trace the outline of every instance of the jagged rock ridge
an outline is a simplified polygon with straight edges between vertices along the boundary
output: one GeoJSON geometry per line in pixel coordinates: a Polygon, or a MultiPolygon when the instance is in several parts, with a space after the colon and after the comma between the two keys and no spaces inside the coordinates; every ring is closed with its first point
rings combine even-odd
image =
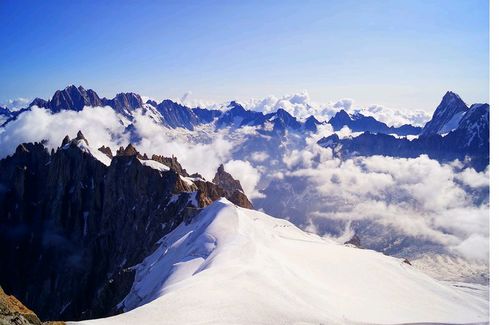
{"type": "Polygon", "coordinates": [[[169,158],[155,155],[150,160],[130,146],[113,156],[111,150],[97,151],[109,160],[107,165],[94,157],[83,134],[79,132],[78,136],[70,140],[68,136],[56,151],[49,153],[42,143],[26,143],[19,146],[14,154],[0,161],[0,238],[1,252],[0,285],[35,310],[42,319],[56,319],[75,320],[99,317],[116,313],[115,307],[128,292],[134,277],[133,266],[140,262],[154,247],[157,240],[184,221],[189,221],[200,209],[225,196],[237,204],[248,207],[249,201],[241,191],[238,196],[229,195],[227,189],[198,177],[190,177],[174,157],[169,158]]]}

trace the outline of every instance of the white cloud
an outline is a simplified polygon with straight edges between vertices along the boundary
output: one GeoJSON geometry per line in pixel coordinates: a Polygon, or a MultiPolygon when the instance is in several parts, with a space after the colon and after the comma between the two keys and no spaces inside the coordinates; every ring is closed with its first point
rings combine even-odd
{"type": "Polygon", "coordinates": [[[10,99],[5,102],[0,104],[1,107],[5,107],[12,111],[16,111],[22,108],[25,108],[30,104],[31,100],[26,98],[17,98],[15,99],[10,99]]]}
{"type": "Polygon", "coordinates": [[[241,101],[241,104],[248,109],[262,112],[266,114],[275,111],[280,108],[283,108],[291,114],[299,119],[304,119],[312,114],[321,121],[327,121],[339,111],[344,110],[351,114],[358,112],[368,116],[372,116],[390,126],[400,126],[404,124],[411,124],[415,126],[423,126],[431,117],[430,113],[420,110],[412,110],[388,108],[380,105],[373,105],[361,108],[355,106],[353,99],[347,98],[341,99],[335,102],[323,103],[314,102],[311,98],[307,91],[290,95],[285,95],[280,97],[271,95],[262,99],[253,99],[246,101],[241,101]]]}
{"type": "Polygon", "coordinates": [[[20,114],[16,120],[7,124],[0,134],[0,158],[12,153],[20,143],[47,140],[47,146],[50,148],[57,148],[66,134],[74,138],[80,129],[93,147],[97,148],[104,144],[108,145],[115,151],[119,146],[128,144],[128,138],[124,133],[124,127],[115,113],[110,107],[87,107],[78,112],[74,111],[64,111],[54,114],[45,109],[34,107],[30,111],[20,114]]]}
{"type": "Polygon", "coordinates": [[[211,133],[210,135],[204,134],[201,129],[199,136],[187,130],[180,128],[173,130],[157,124],[146,115],[137,112],[134,116],[134,123],[137,133],[142,139],[136,146],[139,151],[150,155],[155,154],[159,154],[167,156],[174,155],[178,158],[183,167],[190,173],[198,172],[208,179],[212,179],[216,172],[217,167],[222,163],[229,160],[230,154],[233,144],[224,138],[222,134],[211,133]],[[203,143],[199,143],[194,139],[201,138],[207,140],[203,143]]]}
{"type": "MultiPolygon", "coordinates": [[[[283,182],[289,182],[297,192],[292,199],[294,209],[298,209],[300,214],[309,216],[309,222],[314,223],[318,220],[370,220],[395,229],[407,235],[433,241],[446,247],[453,252],[466,255],[469,259],[488,255],[488,217],[489,210],[488,199],[479,204],[474,203],[473,194],[469,192],[461,185],[488,187],[488,171],[479,173],[471,170],[458,171],[452,165],[442,164],[425,156],[414,159],[395,158],[379,156],[354,158],[342,161],[338,159],[326,159],[318,157],[320,151],[311,146],[303,150],[292,150],[282,158],[287,169],[283,182]],[[473,248],[483,243],[479,248],[480,254],[467,254],[472,251],[467,249],[469,238],[473,238],[473,248]]],[[[268,198],[275,200],[276,196],[268,198]]]]}
{"type": "Polygon", "coordinates": [[[260,179],[260,172],[247,161],[235,160],[231,160],[224,164],[225,170],[231,174],[232,176],[240,181],[244,191],[250,199],[258,198],[262,198],[265,196],[257,190],[257,185],[260,179]]]}
{"type": "Polygon", "coordinates": [[[269,156],[266,152],[262,151],[258,151],[260,152],[255,152],[251,154],[251,158],[253,161],[260,162],[260,163],[268,159],[269,157],[269,156]]]}
{"type": "Polygon", "coordinates": [[[350,112],[358,112],[364,115],[373,117],[380,121],[385,123],[389,126],[400,126],[406,124],[411,124],[414,126],[424,126],[425,123],[431,119],[431,114],[425,111],[419,110],[409,110],[388,108],[380,105],[373,105],[363,108],[356,108],[351,110],[350,112]]]}

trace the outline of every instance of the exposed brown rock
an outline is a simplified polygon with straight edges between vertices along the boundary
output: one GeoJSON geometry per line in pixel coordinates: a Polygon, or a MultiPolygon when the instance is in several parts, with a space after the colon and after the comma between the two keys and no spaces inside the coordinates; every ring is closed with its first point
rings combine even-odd
{"type": "Polygon", "coordinates": [[[117,156],[140,156],[140,154],[132,144],[128,144],[126,148],[120,147],[117,152],[116,155],[117,156]]]}
{"type": "Polygon", "coordinates": [[[189,175],[186,170],[182,168],[181,164],[178,161],[176,157],[172,155],[172,157],[171,158],[162,156],[160,155],[153,154],[151,158],[153,160],[161,163],[168,167],[172,170],[176,171],[179,174],[186,177],[189,176],[189,175]]]}
{"type": "Polygon", "coordinates": [[[234,179],[231,174],[230,174],[224,170],[224,167],[222,163],[218,168],[215,176],[212,182],[218,185],[219,185],[231,193],[238,190],[242,192],[243,190],[241,185],[239,181],[234,179]]]}
{"type": "Polygon", "coordinates": [[[229,195],[229,197],[227,199],[233,203],[244,208],[251,209],[253,209],[253,205],[252,204],[243,192],[237,191],[236,191],[229,195]]]}
{"type": "Polygon", "coordinates": [[[223,188],[226,192],[225,197],[230,201],[239,206],[252,209],[253,207],[251,203],[244,193],[241,185],[239,181],[233,178],[232,175],[225,171],[222,163],[218,168],[215,176],[213,180],[213,183],[218,185],[223,188]]]}
{"type": "Polygon", "coordinates": [[[103,153],[107,156],[112,159],[113,157],[113,156],[112,152],[110,148],[103,145],[104,146],[101,146],[98,150],[103,153]]]}
{"type": "Polygon", "coordinates": [[[7,295],[0,286],[0,325],[14,324],[19,325],[42,325],[42,323],[35,313],[21,303],[17,298],[12,295],[7,295]]]}

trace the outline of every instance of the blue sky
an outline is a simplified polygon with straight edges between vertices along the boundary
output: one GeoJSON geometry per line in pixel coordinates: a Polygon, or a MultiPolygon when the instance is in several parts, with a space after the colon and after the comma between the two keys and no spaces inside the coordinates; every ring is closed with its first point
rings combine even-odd
{"type": "Polygon", "coordinates": [[[0,0],[0,6],[0,59],[0,102],[19,97],[50,97],[55,90],[74,84],[94,89],[102,96],[111,96],[120,91],[132,91],[159,99],[180,97],[189,90],[192,98],[219,101],[289,94],[307,90],[314,101],[325,102],[352,97],[357,105],[379,104],[396,108],[433,110],[447,89],[455,91],[468,103],[489,101],[489,4],[486,0],[394,1],[332,1],[50,1],[0,0]]]}

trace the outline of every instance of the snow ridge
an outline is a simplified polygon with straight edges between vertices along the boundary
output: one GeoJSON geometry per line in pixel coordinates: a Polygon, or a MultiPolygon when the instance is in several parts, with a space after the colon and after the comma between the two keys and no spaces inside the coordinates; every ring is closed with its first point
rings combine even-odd
{"type": "Polygon", "coordinates": [[[182,224],[159,241],[159,247],[136,268],[136,277],[131,291],[120,305],[128,312],[109,318],[83,322],[90,324],[184,324],[190,323],[217,324],[235,323],[240,324],[339,323],[365,322],[374,323],[401,323],[424,322],[459,323],[488,321],[488,302],[484,297],[433,279],[400,260],[373,251],[344,246],[328,239],[304,232],[285,220],[273,218],[261,212],[236,207],[225,199],[220,199],[205,209],[188,224],[182,224]]]}

